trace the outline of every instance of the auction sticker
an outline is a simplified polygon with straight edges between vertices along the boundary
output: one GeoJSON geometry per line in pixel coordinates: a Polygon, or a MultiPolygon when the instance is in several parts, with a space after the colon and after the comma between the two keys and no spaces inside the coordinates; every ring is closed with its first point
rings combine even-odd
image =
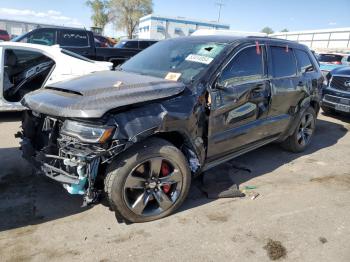
{"type": "Polygon", "coordinates": [[[169,72],[165,77],[166,80],[176,81],[181,77],[181,73],[169,72]]]}
{"type": "Polygon", "coordinates": [[[205,56],[193,54],[191,54],[187,56],[185,60],[188,61],[200,63],[209,65],[207,64],[210,64],[213,60],[213,58],[205,56]]]}

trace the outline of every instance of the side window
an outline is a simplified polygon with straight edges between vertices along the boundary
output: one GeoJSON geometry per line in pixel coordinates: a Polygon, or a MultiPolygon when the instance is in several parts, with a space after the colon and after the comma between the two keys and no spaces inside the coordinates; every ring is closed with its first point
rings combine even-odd
{"type": "Polygon", "coordinates": [[[136,49],[140,48],[138,46],[138,41],[127,41],[124,46],[124,48],[136,49]]]}
{"type": "Polygon", "coordinates": [[[219,80],[220,84],[224,86],[237,84],[238,83],[257,80],[264,78],[262,47],[258,51],[255,46],[253,47],[249,47],[244,49],[237,54],[225,68],[222,72],[221,76],[219,80]]]}
{"type": "Polygon", "coordinates": [[[296,63],[295,58],[293,54],[293,50],[287,47],[271,47],[272,63],[272,69],[274,74],[273,77],[291,77],[296,75],[296,63]]]}
{"type": "Polygon", "coordinates": [[[147,41],[139,41],[139,48],[141,49],[145,49],[149,46],[149,42],[147,41]]]}
{"type": "Polygon", "coordinates": [[[304,51],[295,49],[295,54],[297,59],[298,65],[298,71],[302,73],[309,72],[310,72],[314,71],[314,67],[310,59],[308,54],[304,51]]]}
{"type": "Polygon", "coordinates": [[[54,64],[53,60],[39,52],[17,49],[6,49],[4,57],[3,87],[3,95],[6,100],[12,102],[18,102],[25,94],[41,87],[48,75],[54,64]]]}
{"type": "Polygon", "coordinates": [[[33,32],[26,37],[21,40],[20,41],[20,42],[27,43],[38,44],[42,45],[46,45],[50,46],[55,44],[55,30],[39,30],[33,32]]]}
{"type": "Polygon", "coordinates": [[[87,33],[83,31],[65,30],[61,30],[59,33],[60,37],[60,41],[59,44],[64,47],[88,47],[89,45],[89,40],[88,35],[87,33]]]}

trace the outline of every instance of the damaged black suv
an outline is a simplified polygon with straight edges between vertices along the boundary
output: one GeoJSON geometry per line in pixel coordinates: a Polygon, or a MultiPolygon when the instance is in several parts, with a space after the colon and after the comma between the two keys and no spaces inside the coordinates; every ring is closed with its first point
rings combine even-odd
{"type": "Polygon", "coordinates": [[[319,94],[323,78],[316,61],[308,48],[295,42],[261,37],[196,36],[161,41],[132,58],[114,71],[96,72],[68,81],[56,83],[26,95],[21,103],[30,109],[24,115],[21,146],[24,158],[30,161],[37,171],[63,184],[69,193],[83,195],[85,204],[97,202],[100,195],[104,195],[117,216],[129,222],[143,222],[158,219],[170,214],[181,205],[189,191],[192,177],[242,154],[272,142],[280,142],[293,152],[301,152],[308,146],[314,133],[319,104],[319,94]]]}

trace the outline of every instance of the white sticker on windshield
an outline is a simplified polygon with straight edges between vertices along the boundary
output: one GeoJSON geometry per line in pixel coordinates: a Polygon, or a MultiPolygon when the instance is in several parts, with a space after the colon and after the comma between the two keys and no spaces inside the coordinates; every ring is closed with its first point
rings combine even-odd
{"type": "Polygon", "coordinates": [[[210,64],[213,60],[213,58],[205,56],[193,54],[191,54],[187,56],[185,60],[188,61],[201,63],[209,65],[207,64],[210,64]]]}
{"type": "Polygon", "coordinates": [[[165,77],[166,80],[176,81],[181,77],[181,73],[169,72],[165,77]]]}

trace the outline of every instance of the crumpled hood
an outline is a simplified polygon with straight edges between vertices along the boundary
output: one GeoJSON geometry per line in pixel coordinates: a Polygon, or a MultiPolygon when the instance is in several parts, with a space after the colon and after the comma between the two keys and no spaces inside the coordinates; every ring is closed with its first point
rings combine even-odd
{"type": "Polygon", "coordinates": [[[56,83],[28,94],[21,101],[23,105],[34,111],[52,116],[63,117],[97,118],[101,117],[109,110],[124,106],[173,96],[182,92],[185,88],[184,84],[159,78],[118,71],[103,71],[93,73],[70,80],[56,83]]]}

